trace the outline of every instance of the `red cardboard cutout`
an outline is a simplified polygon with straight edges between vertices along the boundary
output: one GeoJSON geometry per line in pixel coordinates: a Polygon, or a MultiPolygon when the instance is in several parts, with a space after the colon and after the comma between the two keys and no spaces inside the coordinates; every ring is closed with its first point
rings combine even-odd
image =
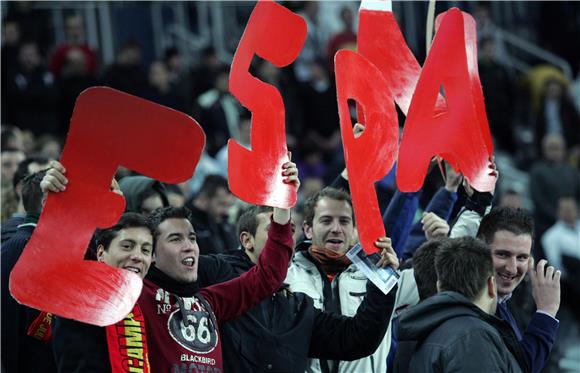
{"type": "Polygon", "coordinates": [[[306,25],[303,19],[282,6],[270,1],[259,1],[252,13],[240,42],[232,63],[229,81],[229,88],[232,94],[246,107],[252,112],[251,143],[251,150],[246,149],[231,138],[228,142],[228,178],[231,191],[241,199],[252,204],[265,205],[283,208],[291,208],[296,202],[296,191],[292,185],[283,183],[282,171],[281,165],[288,161],[285,132],[285,110],[281,95],[275,87],[259,80],[249,73],[250,64],[255,54],[279,67],[287,66],[298,56],[306,37],[306,25]]]}
{"type": "Polygon", "coordinates": [[[386,236],[373,183],[383,178],[391,169],[396,158],[398,135],[397,116],[394,105],[386,87],[386,82],[379,70],[364,57],[354,52],[342,50],[335,55],[335,68],[340,121],[345,157],[360,241],[365,252],[369,254],[376,252],[375,241],[380,237],[386,236]],[[354,138],[347,99],[354,99],[364,111],[365,123],[365,130],[358,138],[354,138]]]}
{"type": "Polygon", "coordinates": [[[203,149],[205,136],[200,126],[191,118],[181,113],[133,96],[109,88],[99,87],[85,90],[77,100],[61,162],[66,168],[69,181],[65,193],[50,194],[34,233],[11,274],[10,290],[15,299],[23,304],[61,316],[100,326],[109,325],[119,321],[130,312],[141,291],[142,281],[136,274],[96,262],[82,259],[95,228],[112,226],[124,210],[124,198],[109,191],[111,179],[120,165],[165,182],[178,183],[191,177],[203,149]]]}
{"type": "MultiPolygon", "coordinates": [[[[361,7],[358,35],[358,52],[372,62],[382,73],[387,83],[387,88],[391,97],[398,105],[403,113],[407,115],[415,89],[421,73],[421,67],[406,43],[395,18],[392,12],[365,9],[361,7]]],[[[440,96],[436,106],[444,110],[444,99],[440,96]]]]}
{"type": "Polygon", "coordinates": [[[489,191],[493,189],[495,178],[489,174],[488,164],[493,152],[493,148],[483,101],[483,96],[477,70],[475,23],[472,17],[454,8],[439,16],[437,21],[441,26],[436,35],[415,91],[408,114],[402,138],[397,171],[397,185],[401,191],[412,192],[419,190],[423,183],[432,156],[439,155],[450,163],[456,170],[460,170],[474,188],[480,191],[489,191]],[[443,112],[434,109],[441,86],[444,88],[448,108],[443,112]]]}

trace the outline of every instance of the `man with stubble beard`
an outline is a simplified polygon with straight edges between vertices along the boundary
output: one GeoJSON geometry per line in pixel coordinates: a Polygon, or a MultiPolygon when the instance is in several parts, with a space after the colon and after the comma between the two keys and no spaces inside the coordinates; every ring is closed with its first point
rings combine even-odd
{"type": "Polygon", "coordinates": [[[551,349],[554,343],[559,321],[555,318],[560,304],[560,271],[551,266],[547,266],[547,260],[541,259],[535,268],[531,252],[534,228],[532,217],[523,210],[509,207],[499,207],[494,209],[482,219],[478,232],[477,237],[485,241],[491,249],[494,267],[494,275],[497,283],[498,303],[496,316],[510,323],[526,355],[532,372],[540,372],[548,361],[551,349]],[[513,292],[525,277],[528,272],[531,279],[533,296],[537,309],[523,335],[507,306],[507,303],[511,297],[513,292]]]}

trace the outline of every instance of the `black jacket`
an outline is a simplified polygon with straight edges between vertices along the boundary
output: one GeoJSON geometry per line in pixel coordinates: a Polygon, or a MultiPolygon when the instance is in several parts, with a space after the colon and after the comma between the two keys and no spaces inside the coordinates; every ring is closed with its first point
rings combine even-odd
{"type": "Polygon", "coordinates": [[[54,356],[59,373],[104,373],[111,372],[106,333],[105,328],[68,319],[56,317],[52,326],[52,335],[54,356]]]}
{"type": "Polygon", "coordinates": [[[191,223],[195,230],[201,255],[214,254],[224,254],[231,250],[235,249],[240,245],[235,232],[235,227],[225,221],[218,223],[214,221],[206,212],[195,207],[190,200],[186,206],[191,210],[191,223]]]}
{"type": "MultiPolygon", "coordinates": [[[[348,317],[321,311],[315,308],[310,297],[302,293],[292,293],[285,284],[272,298],[267,299],[238,318],[222,325],[222,351],[224,358],[224,372],[305,372],[308,357],[332,360],[355,360],[372,354],[380,344],[386,332],[394,304],[396,289],[385,295],[373,285],[366,286],[368,292],[355,317],[348,317]]],[[[237,251],[230,255],[219,256],[228,262],[238,276],[250,269],[254,265],[243,251],[237,251]]]]}
{"type": "Polygon", "coordinates": [[[27,335],[28,329],[33,321],[40,315],[40,311],[18,304],[9,291],[9,280],[10,274],[34,231],[34,225],[27,224],[19,227],[13,237],[2,244],[1,265],[2,288],[1,293],[1,341],[2,351],[1,356],[3,372],[10,373],[14,372],[33,373],[52,372],[56,371],[50,342],[42,342],[27,335]]]}
{"type": "Polygon", "coordinates": [[[395,362],[395,372],[517,372],[528,371],[525,356],[510,325],[492,315],[487,314],[461,294],[454,292],[442,292],[416,305],[401,315],[397,332],[398,340],[395,362]]]}
{"type": "Polygon", "coordinates": [[[24,216],[18,215],[14,215],[1,224],[1,231],[0,238],[2,245],[2,253],[5,249],[5,246],[3,244],[15,235],[17,231],[17,227],[24,222],[24,216]]]}

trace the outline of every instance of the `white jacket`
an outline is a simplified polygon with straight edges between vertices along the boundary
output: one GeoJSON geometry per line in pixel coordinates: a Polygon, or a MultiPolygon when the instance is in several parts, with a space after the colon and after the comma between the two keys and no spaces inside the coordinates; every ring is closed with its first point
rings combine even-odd
{"type": "MultiPolygon", "coordinates": [[[[319,309],[325,311],[324,302],[324,284],[322,275],[315,264],[309,260],[303,251],[298,251],[293,258],[285,282],[290,285],[291,291],[302,292],[310,296],[314,301],[314,306],[319,309]]],[[[340,309],[341,314],[347,316],[354,316],[366,293],[367,277],[353,264],[335,277],[331,284],[331,289],[333,296],[333,304],[340,309]]],[[[390,324],[383,340],[375,353],[365,358],[354,361],[348,361],[328,362],[332,364],[338,363],[338,372],[387,372],[387,360],[391,339],[390,324]]],[[[307,372],[322,372],[319,359],[310,359],[308,365],[307,372]]]]}

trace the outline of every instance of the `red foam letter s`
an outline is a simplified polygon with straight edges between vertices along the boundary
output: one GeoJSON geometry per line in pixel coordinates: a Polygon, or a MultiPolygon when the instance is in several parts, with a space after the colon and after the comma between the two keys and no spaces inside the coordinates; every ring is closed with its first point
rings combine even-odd
{"type": "Polygon", "coordinates": [[[206,137],[198,123],[184,114],[109,88],[100,87],[86,90],[78,98],[71,122],[71,127],[61,160],[67,169],[68,184],[66,192],[49,195],[37,228],[13,270],[10,279],[10,290],[16,300],[31,307],[83,322],[101,326],[115,323],[129,313],[141,292],[142,282],[134,273],[83,259],[84,254],[95,228],[113,226],[124,209],[124,199],[108,190],[113,176],[119,164],[164,182],[177,183],[191,177],[203,149],[206,137]]]}
{"type": "Polygon", "coordinates": [[[397,183],[400,191],[411,192],[416,191],[422,186],[430,160],[435,155],[440,155],[469,179],[472,186],[479,191],[489,191],[494,187],[495,177],[488,174],[489,159],[494,152],[484,107],[482,91],[477,71],[475,27],[475,23],[472,17],[454,8],[438,17],[439,22],[443,18],[415,91],[404,129],[399,156],[397,172],[397,183]],[[440,87],[444,88],[448,108],[442,113],[434,110],[440,87]]]}
{"type": "Polygon", "coordinates": [[[366,253],[376,253],[374,242],[385,234],[376,194],[373,183],[384,177],[391,169],[396,158],[398,135],[397,117],[394,105],[388,93],[385,79],[377,68],[361,55],[347,50],[341,50],[336,54],[335,63],[336,79],[341,130],[346,164],[347,168],[360,241],[366,253]],[[359,138],[354,138],[347,99],[354,99],[364,109],[365,129],[359,138]]]}
{"type": "Polygon", "coordinates": [[[234,140],[230,139],[228,143],[228,177],[231,190],[241,199],[250,203],[285,208],[292,207],[296,201],[296,193],[292,185],[284,184],[280,170],[283,163],[288,162],[285,132],[285,112],[281,95],[276,88],[254,77],[248,72],[254,53],[280,67],[290,64],[299,54],[306,37],[306,25],[303,19],[282,6],[270,1],[259,1],[252,14],[232,62],[229,84],[230,91],[240,102],[252,112],[251,150],[244,148],[234,140]]]}

